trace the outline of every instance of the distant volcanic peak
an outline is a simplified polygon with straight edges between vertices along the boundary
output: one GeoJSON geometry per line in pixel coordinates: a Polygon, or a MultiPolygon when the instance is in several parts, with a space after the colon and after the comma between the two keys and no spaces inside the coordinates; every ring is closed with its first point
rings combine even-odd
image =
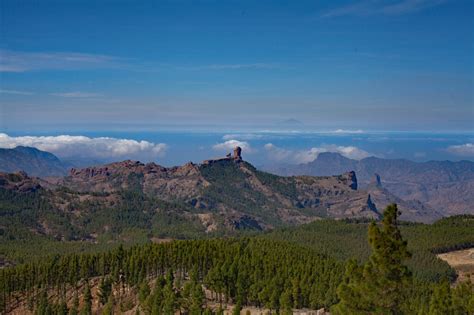
{"type": "Polygon", "coordinates": [[[283,121],[278,122],[278,125],[293,126],[298,126],[303,125],[303,122],[302,122],[298,120],[293,118],[288,118],[290,119],[281,120],[283,121]]]}

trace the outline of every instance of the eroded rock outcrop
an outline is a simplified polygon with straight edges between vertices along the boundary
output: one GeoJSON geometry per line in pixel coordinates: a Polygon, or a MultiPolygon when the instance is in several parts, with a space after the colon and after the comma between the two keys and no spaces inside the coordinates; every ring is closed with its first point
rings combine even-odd
{"type": "Polygon", "coordinates": [[[12,190],[24,193],[31,192],[35,192],[43,188],[42,187],[38,179],[29,177],[25,172],[20,171],[16,173],[0,173],[0,187],[8,190],[12,190]]]}

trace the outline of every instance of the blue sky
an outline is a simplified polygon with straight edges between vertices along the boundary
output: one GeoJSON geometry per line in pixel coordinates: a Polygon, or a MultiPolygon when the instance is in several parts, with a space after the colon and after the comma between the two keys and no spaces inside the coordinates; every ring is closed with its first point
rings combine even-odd
{"type": "Polygon", "coordinates": [[[172,165],[224,155],[236,145],[244,147],[244,157],[257,165],[273,163],[303,163],[314,160],[320,152],[337,152],[356,159],[373,156],[424,161],[432,159],[474,160],[474,1],[457,0],[256,1],[85,1],[18,1],[2,0],[0,5],[0,147],[35,146],[69,160],[110,161],[130,158],[172,165]]]}
{"type": "Polygon", "coordinates": [[[366,130],[444,130],[472,131],[474,116],[473,94],[474,52],[473,2],[460,0],[334,1],[142,1],[17,1],[2,0],[1,4],[0,51],[0,123],[2,132],[108,130],[159,130],[175,128],[232,128],[278,127],[279,122],[292,118],[302,122],[301,128],[320,130],[339,128],[360,128],[366,130]]]}

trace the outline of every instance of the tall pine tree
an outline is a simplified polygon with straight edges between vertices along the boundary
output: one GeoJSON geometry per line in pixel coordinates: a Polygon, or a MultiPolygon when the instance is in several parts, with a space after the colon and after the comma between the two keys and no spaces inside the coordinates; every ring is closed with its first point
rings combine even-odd
{"type": "Polygon", "coordinates": [[[386,207],[381,228],[374,222],[369,226],[368,237],[372,252],[367,264],[359,266],[353,261],[347,265],[345,280],[338,288],[338,294],[341,300],[333,309],[333,314],[401,314],[400,306],[403,299],[403,290],[411,278],[410,272],[403,262],[412,256],[407,249],[407,243],[402,239],[397,220],[399,214],[396,204],[386,207]]]}

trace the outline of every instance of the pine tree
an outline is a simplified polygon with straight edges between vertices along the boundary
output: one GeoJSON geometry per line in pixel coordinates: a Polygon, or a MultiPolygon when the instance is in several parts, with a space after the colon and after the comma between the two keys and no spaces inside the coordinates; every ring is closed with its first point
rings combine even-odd
{"type": "Polygon", "coordinates": [[[242,306],[239,301],[238,303],[236,303],[232,311],[232,314],[235,315],[240,315],[242,308],[242,306]]]}
{"type": "Polygon", "coordinates": [[[283,293],[280,298],[280,307],[284,315],[288,315],[292,314],[292,292],[288,289],[286,289],[283,293]]]}
{"type": "Polygon", "coordinates": [[[145,304],[145,302],[150,293],[150,288],[146,280],[141,283],[138,296],[139,297],[139,301],[141,305],[145,304]]]}
{"type": "Polygon", "coordinates": [[[453,314],[453,309],[452,303],[451,290],[448,281],[443,281],[435,287],[434,292],[431,298],[430,304],[429,315],[436,315],[453,314]]]}
{"type": "Polygon", "coordinates": [[[74,294],[72,306],[69,312],[69,315],[78,315],[79,311],[79,300],[77,292],[74,293],[74,294]]]}
{"type": "Polygon", "coordinates": [[[115,300],[114,299],[113,293],[111,292],[109,296],[108,300],[104,307],[102,311],[102,315],[113,315],[114,313],[115,300]]]}
{"type": "Polygon", "coordinates": [[[193,284],[193,289],[191,295],[191,303],[190,314],[194,315],[198,315],[201,314],[203,306],[203,301],[205,297],[204,294],[203,290],[200,283],[199,285],[197,282],[193,284]]]}
{"type": "Polygon", "coordinates": [[[68,309],[67,304],[65,300],[63,300],[57,305],[56,314],[59,315],[67,315],[68,313],[68,309]]]}
{"type": "Polygon", "coordinates": [[[52,315],[53,313],[52,309],[48,301],[48,296],[46,290],[43,290],[42,292],[35,311],[35,315],[52,315]]]}
{"type": "Polygon", "coordinates": [[[169,271],[167,275],[166,284],[163,290],[163,298],[164,296],[163,305],[163,313],[166,315],[173,315],[175,311],[176,307],[176,294],[173,287],[174,283],[174,279],[173,275],[171,271],[169,271]]]}
{"type": "Polygon", "coordinates": [[[338,291],[340,302],[333,309],[334,314],[401,314],[400,306],[403,299],[403,291],[411,278],[410,272],[403,262],[411,256],[407,249],[407,243],[402,239],[397,220],[399,214],[396,204],[391,204],[385,210],[381,228],[374,222],[369,226],[368,237],[372,253],[367,263],[363,266],[359,266],[353,261],[347,264],[345,281],[339,286],[338,291]]]}
{"type": "Polygon", "coordinates": [[[83,307],[81,311],[81,315],[92,315],[92,296],[90,288],[88,281],[87,280],[84,289],[84,294],[83,292],[84,298],[84,303],[83,307]]]}
{"type": "Polygon", "coordinates": [[[112,290],[112,280],[108,277],[104,277],[106,278],[102,278],[98,289],[99,289],[98,293],[99,301],[102,305],[105,305],[107,302],[112,290]]]}

